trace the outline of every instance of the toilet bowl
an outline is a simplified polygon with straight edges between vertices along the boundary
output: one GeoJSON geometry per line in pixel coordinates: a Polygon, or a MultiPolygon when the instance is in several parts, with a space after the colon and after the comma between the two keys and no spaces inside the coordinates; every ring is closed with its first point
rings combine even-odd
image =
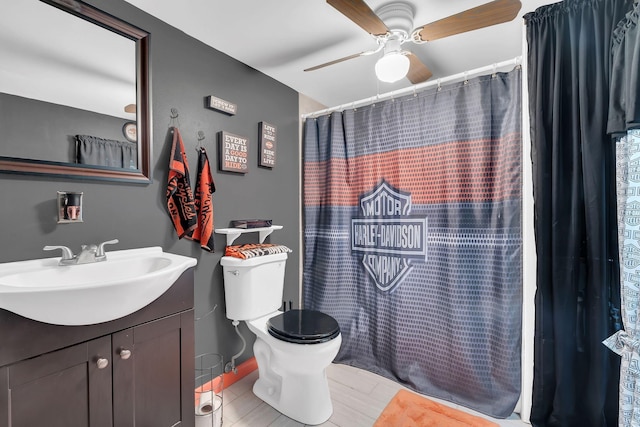
{"type": "Polygon", "coordinates": [[[253,387],[254,394],[262,400],[286,416],[304,424],[315,425],[325,423],[330,417],[333,411],[325,369],[337,355],[342,339],[337,321],[327,314],[311,310],[291,310],[284,312],[278,310],[281,305],[284,286],[284,270],[287,253],[280,253],[245,259],[225,256],[221,258],[224,276],[226,317],[235,322],[245,321],[249,329],[256,337],[253,349],[258,367],[259,377],[253,387]]]}
{"type": "MultiPolygon", "coordinates": [[[[253,387],[254,394],[274,408],[288,417],[305,424],[315,425],[325,423],[330,417],[333,410],[325,369],[333,360],[339,351],[342,339],[338,329],[313,344],[306,344],[298,342],[289,342],[275,336],[269,329],[269,322],[272,318],[288,314],[301,315],[321,313],[303,310],[294,310],[283,313],[278,312],[247,322],[248,329],[256,335],[254,351],[259,371],[259,377],[253,387]]],[[[310,336],[308,340],[317,340],[318,336],[310,336]]],[[[303,340],[302,335],[292,339],[303,340]]]]}

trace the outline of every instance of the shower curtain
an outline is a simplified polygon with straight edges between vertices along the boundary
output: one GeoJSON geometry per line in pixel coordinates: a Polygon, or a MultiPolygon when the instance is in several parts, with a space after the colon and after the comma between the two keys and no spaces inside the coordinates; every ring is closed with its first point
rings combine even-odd
{"type": "Polygon", "coordinates": [[[511,415],[520,394],[521,288],[522,281],[521,196],[521,71],[519,67],[508,73],[497,73],[355,109],[306,120],[304,130],[304,307],[325,312],[338,319],[344,340],[336,361],[372,371],[422,393],[457,403],[499,419],[511,415]]]}

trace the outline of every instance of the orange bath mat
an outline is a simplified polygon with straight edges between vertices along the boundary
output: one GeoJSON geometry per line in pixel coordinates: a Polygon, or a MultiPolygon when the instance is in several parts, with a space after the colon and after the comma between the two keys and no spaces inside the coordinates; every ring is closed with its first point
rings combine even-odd
{"type": "Polygon", "coordinates": [[[462,411],[445,406],[414,393],[404,390],[400,390],[391,400],[375,423],[373,427],[497,427],[497,424],[479,417],[472,415],[462,411]]]}

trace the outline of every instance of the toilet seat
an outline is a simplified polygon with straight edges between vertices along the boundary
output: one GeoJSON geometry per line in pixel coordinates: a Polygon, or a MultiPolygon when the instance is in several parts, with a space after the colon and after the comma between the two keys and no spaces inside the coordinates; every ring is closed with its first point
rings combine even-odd
{"type": "Polygon", "coordinates": [[[311,310],[289,310],[271,318],[267,322],[267,329],[270,335],[280,340],[291,343],[302,344],[315,344],[328,342],[340,335],[340,329],[338,323],[334,318],[322,312],[311,310]]]}

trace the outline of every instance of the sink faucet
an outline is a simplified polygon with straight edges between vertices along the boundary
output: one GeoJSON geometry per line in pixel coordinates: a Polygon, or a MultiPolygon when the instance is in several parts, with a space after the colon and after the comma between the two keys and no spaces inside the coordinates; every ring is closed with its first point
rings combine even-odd
{"type": "Polygon", "coordinates": [[[98,245],[92,244],[81,246],[81,252],[74,255],[70,248],[63,246],[45,246],[43,250],[51,250],[62,249],[62,256],[59,262],[59,265],[77,265],[98,262],[107,260],[104,248],[106,244],[115,244],[119,242],[118,238],[112,240],[103,242],[98,245]]]}

